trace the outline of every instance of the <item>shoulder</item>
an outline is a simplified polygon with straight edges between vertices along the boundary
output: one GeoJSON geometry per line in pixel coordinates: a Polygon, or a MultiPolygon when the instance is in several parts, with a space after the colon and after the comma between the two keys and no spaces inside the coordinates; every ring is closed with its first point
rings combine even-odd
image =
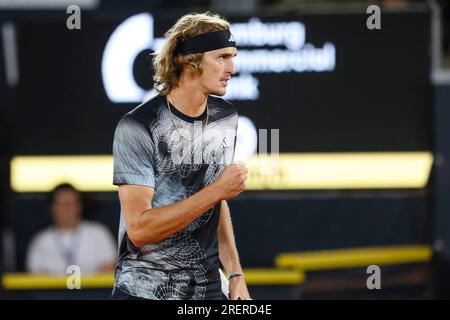
{"type": "Polygon", "coordinates": [[[38,245],[43,244],[48,243],[53,241],[52,237],[53,232],[53,228],[52,227],[48,227],[40,231],[33,237],[31,241],[31,245],[40,246],[38,245]]]}
{"type": "Polygon", "coordinates": [[[87,233],[94,234],[108,234],[109,231],[106,226],[98,222],[84,220],[80,222],[80,227],[82,231],[87,233]]]}
{"type": "Polygon", "coordinates": [[[165,105],[165,96],[157,95],[144,102],[126,114],[124,117],[132,117],[145,123],[149,123],[158,116],[157,115],[160,108],[165,105]]]}
{"type": "Polygon", "coordinates": [[[153,120],[157,118],[157,114],[160,109],[164,104],[164,96],[157,95],[139,105],[132,110],[127,113],[119,120],[118,127],[123,126],[138,124],[149,125],[153,120]]]}
{"type": "Polygon", "coordinates": [[[209,96],[208,99],[208,105],[214,118],[219,119],[228,117],[233,116],[238,116],[238,112],[236,108],[228,101],[222,98],[215,96],[209,96]]]}
{"type": "Polygon", "coordinates": [[[104,225],[98,222],[90,221],[83,220],[80,224],[81,236],[84,239],[88,239],[89,242],[105,245],[103,244],[107,243],[113,243],[113,238],[111,233],[108,228],[104,225]]]}
{"type": "Polygon", "coordinates": [[[123,135],[126,136],[132,136],[136,135],[139,136],[143,133],[150,135],[150,126],[153,121],[157,119],[158,113],[160,109],[164,104],[165,98],[159,95],[157,95],[146,101],[124,115],[119,121],[116,127],[115,136],[119,137],[123,135]]]}

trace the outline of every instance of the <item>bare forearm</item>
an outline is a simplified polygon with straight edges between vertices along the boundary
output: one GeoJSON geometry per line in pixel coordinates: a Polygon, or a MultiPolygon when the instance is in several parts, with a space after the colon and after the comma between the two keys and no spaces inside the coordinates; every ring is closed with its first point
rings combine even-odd
{"type": "Polygon", "coordinates": [[[146,244],[160,241],[178,232],[187,227],[190,223],[210,209],[218,202],[223,199],[233,198],[244,190],[247,171],[243,165],[239,164],[233,164],[226,167],[220,174],[216,181],[192,196],[186,199],[167,206],[152,208],[151,204],[154,194],[154,188],[150,186],[131,185],[127,184],[120,185],[118,189],[122,212],[124,213],[127,231],[129,238],[136,246],[141,247],[146,244]]]}
{"type": "Polygon", "coordinates": [[[231,220],[229,208],[226,202],[222,200],[221,215],[218,232],[219,250],[219,257],[223,265],[228,273],[235,272],[240,272],[242,271],[236,246],[235,241],[231,220]]]}
{"type": "Polygon", "coordinates": [[[220,259],[227,273],[236,272],[242,272],[242,269],[239,260],[239,255],[238,257],[236,246],[231,245],[228,243],[224,243],[221,245],[220,252],[220,259]]]}
{"type": "Polygon", "coordinates": [[[133,241],[136,245],[140,246],[162,240],[185,228],[197,218],[215,205],[220,200],[220,196],[214,185],[210,185],[188,198],[170,205],[156,208],[150,208],[144,211],[136,222],[134,237],[133,241]]]}

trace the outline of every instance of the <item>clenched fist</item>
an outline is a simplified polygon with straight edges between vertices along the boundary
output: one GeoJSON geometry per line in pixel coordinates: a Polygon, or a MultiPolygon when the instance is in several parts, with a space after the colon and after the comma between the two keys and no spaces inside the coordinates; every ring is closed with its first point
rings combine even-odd
{"type": "Polygon", "coordinates": [[[247,173],[248,171],[243,163],[239,162],[227,166],[221,173],[217,179],[214,183],[220,193],[222,200],[227,200],[235,197],[243,191],[244,191],[246,186],[245,182],[247,179],[247,173]]]}

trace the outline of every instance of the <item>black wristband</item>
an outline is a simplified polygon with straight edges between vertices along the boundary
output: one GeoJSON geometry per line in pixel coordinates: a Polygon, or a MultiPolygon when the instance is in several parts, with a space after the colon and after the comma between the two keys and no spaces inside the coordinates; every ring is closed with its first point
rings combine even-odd
{"type": "Polygon", "coordinates": [[[229,275],[228,279],[231,280],[231,278],[236,277],[244,277],[244,274],[241,272],[233,272],[229,275]]]}

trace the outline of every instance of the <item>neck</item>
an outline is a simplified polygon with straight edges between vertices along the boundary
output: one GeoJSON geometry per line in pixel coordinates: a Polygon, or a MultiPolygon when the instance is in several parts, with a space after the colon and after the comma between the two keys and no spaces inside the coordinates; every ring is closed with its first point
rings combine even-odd
{"type": "Polygon", "coordinates": [[[179,83],[178,87],[172,90],[170,94],[167,97],[172,104],[181,112],[188,116],[195,117],[200,116],[205,110],[207,102],[208,94],[203,92],[198,86],[197,82],[182,76],[179,83]]]}
{"type": "Polygon", "coordinates": [[[66,224],[64,225],[61,224],[56,226],[56,228],[61,232],[72,232],[76,230],[77,224],[66,224]]]}

